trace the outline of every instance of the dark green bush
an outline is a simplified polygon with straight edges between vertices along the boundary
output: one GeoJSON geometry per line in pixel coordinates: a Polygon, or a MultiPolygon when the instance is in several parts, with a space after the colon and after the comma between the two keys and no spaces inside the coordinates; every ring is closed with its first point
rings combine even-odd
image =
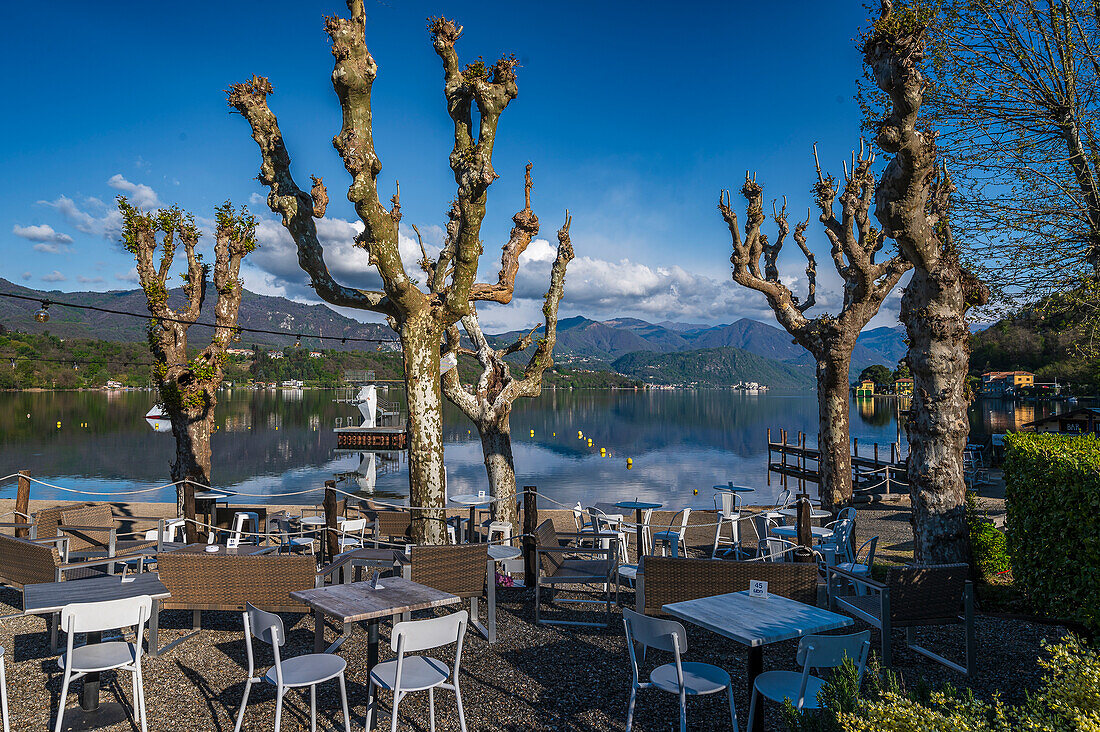
{"type": "Polygon", "coordinates": [[[1053,617],[1076,620],[1094,632],[1100,631],[1100,441],[1094,435],[1068,436],[1052,434],[1016,433],[1007,436],[1005,466],[1008,546],[1014,578],[1036,610],[1053,617]]]}
{"type": "Polygon", "coordinates": [[[994,576],[1004,573],[1011,568],[1007,545],[1006,536],[986,519],[986,513],[972,493],[968,492],[966,499],[966,519],[968,527],[971,550],[974,564],[981,578],[988,580],[994,576]]]}

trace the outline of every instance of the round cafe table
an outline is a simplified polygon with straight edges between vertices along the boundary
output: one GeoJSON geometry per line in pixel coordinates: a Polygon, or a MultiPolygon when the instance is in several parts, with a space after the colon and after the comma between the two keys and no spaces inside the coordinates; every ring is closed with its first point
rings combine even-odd
{"type": "Polygon", "coordinates": [[[617,507],[628,510],[632,509],[635,510],[635,519],[637,535],[637,554],[639,563],[643,554],[643,534],[642,511],[645,510],[661,508],[663,504],[659,503],[638,501],[624,501],[613,504],[617,507]]]}
{"type": "MultiPolygon", "coordinates": [[[[817,520],[827,518],[832,516],[831,513],[815,507],[811,507],[811,520],[817,520]]],[[[797,507],[780,509],[775,512],[784,517],[797,519],[798,513],[797,507]]]]}
{"type": "MultiPolygon", "coordinates": [[[[778,537],[797,540],[797,526],[781,526],[771,530],[771,534],[778,537]]],[[[831,537],[834,533],[832,529],[827,529],[822,527],[812,526],[811,531],[812,538],[816,540],[825,539],[831,537]]]]}
{"type": "Polygon", "coordinates": [[[514,546],[501,544],[502,545],[490,545],[488,548],[488,554],[491,559],[500,562],[515,559],[520,557],[522,553],[520,549],[514,546]]]}
{"type": "Polygon", "coordinates": [[[497,502],[499,499],[490,494],[485,493],[476,495],[472,494],[466,494],[451,496],[449,500],[452,502],[469,506],[469,519],[467,535],[467,543],[474,543],[475,511],[478,506],[485,506],[497,502]]]}
{"type": "Polygon", "coordinates": [[[738,486],[731,483],[714,485],[713,487],[715,491],[720,491],[737,493],[752,492],[756,491],[753,487],[738,486]]]}
{"type": "MultiPolygon", "coordinates": [[[[213,490],[195,491],[194,496],[196,504],[196,513],[203,513],[206,524],[213,526],[215,522],[214,521],[215,508],[218,501],[225,501],[230,498],[230,494],[213,490]],[[202,508],[198,507],[200,503],[204,504],[202,508]]],[[[205,534],[207,530],[204,526],[202,533],[205,534]]],[[[216,529],[209,529],[209,531],[216,531],[216,529]]]]}

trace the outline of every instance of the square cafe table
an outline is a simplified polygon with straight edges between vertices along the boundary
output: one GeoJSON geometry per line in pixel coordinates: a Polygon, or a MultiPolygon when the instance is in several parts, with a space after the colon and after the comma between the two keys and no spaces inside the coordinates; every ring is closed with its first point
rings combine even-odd
{"type": "MultiPolygon", "coordinates": [[[[61,582],[26,585],[23,592],[24,615],[52,615],[61,611],[67,604],[117,600],[149,595],[153,600],[149,622],[148,655],[155,657],[158,652],[158,617],[160,601],[171,595],[156,573],[146,572],[135,576],[132,582],[122,582],[122,578],[114,575],[61,582]]],[[[100,674],[92,671],[84,676],[80,700],[81,714],[66,714],[66,726],[73,730],[86,720],[88,730],[126,720],[126,711],[118,704],[99,706],[100,674]]],[[[51,621],[51,649],[56,651],[56,622],[51,621]]],[[[101,633],[87,633],[87,644],[101,642],[101,633]]]]}
{"type": "Polygon", "coordinates": [[[749,597],[748,591],[744,591],[663,605],[662,610],[669,615],[699,626],[748,646],[747,670],[750,697],[754,680],[762,671],[764,645],[849,626],[855,624],[852,618],[769,593],[766,599],[749,597]]]}
{"type": "Polygon", "coordinates": [[[412,611],[461,603],[461,598],[400,577],[382,577],[377,589],[372,588],[370,582],[360,582],[341,584],[291,592],[290,596],[310,606],[314,610],[315,622],[314,652],[332,652],[350,636],[352,623],[366,621],[368,625],[367,675],[378,662],[378,623],[383,618],[412,611]],[[343,633],[328,649],[324,649],[324,615],[338,619],[343,624],[343,633]]]}

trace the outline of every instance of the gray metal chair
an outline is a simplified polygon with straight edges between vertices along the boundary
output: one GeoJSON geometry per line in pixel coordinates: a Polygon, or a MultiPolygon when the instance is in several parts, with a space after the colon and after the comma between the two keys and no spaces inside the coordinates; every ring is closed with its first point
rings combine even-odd
{"type": "Polygon", "coordinates": [[[3,732],[9,732],[8,701],[6,689],[6,680],[4,656],[5,650],[0,645],[0,717],[2,717],[2,726],[3,732]]]}
{"type": "Polygon", "coordinates": [[[717,558],[719,546],[729,547],[723,551],[723,555],[733,552],[735,557],[739,555],[741,542],[739,521],[741,517],[742,501],[740,494],[727,491],[722,491],[714,496],[715,509],[718,514],[715,529],[711,558],[717,558]],[[730,529],[730,540],[725,540],[720,537],[723,525],[728,525],[730,529]]]}
{"type": "Polygon", "coordinates": [[[747,730],[753,730],[759,696],[781,703],[786,699],[791,699],[798,711],[820,709],[818,694],[825,685],[825,680],[810,674],[811,669],[834,668],[843,664],[846,657],[857,663],[858,674],[857,685],[861,682],[869,652],[871,631],[867,631],[845,635],[812,635],[803,637],[800,641],[796,658],[803,668],[801,672],[791,671],[771,671],[758,675],[753,684],[747,730]]]}
{"type": "Polygon", "coordinates": [[[429,694],[429,720],[431,732],[435,732],[434,689],[438,687],[455,691],[461,731],[466,732],[466,728],[459,684],[459,670],[468,617],[468,613],[463,610],[443,617],[396,623],[391,634],[391,648],[397,655],[397,659],[378,664],[371,670],[365,726],[367,732],[372,729],[372,719],[377,698],[376,688],[390,690],[394,695],[391,716],[391,732],[397,731],[399,704],[402,698],[411,692],[427,690],[429,694]],[[407,654],[453,644],[457,643],[453,670],[445,663],[428,656],[408,656],[407,654]]]}
{"type": "Polygon", "coordinates": [[[61,628],[67,635],[66,652],[57,659],[64,675],[54,732],[61,732],[69,685],[72,681],[91,673],[117,669],[129,671],[132,675],[134,716],[139,719],[142,732],[146,732],[146,712],[141,670],[142,642],[145,625],[151,614],[152,598],[145,595],[139,597],[99,602],[69,604],[61,610],[61,628]],[[136,628],[136,642],[119,641],[97,642],[74,648],[74,636],[79,633],[100,633],[107,630],[116,630],[131,627],[136,628]]]}
{"type": "Polygon", "coordinates": [[[687,650],[687,635],[683,625],[676,621],[649,617],[624,608],[623,619],[632,671],[632,684],[628,706],[626,725],[628,732],[632,727],[637,690],[656,688],[679,695],[680,731],[684,732],[688,729],[686,715],[686,696],[701,696],[727,691],[733,731],[738,732],[738,728],[730,675],[726,671],[714,665],[700,662],[683,662],[680,655],[687,650]],[[644,650],[650,647],[673,653],[674,661],[657,667],[650,673],[650,681],[642,683],[634,643],[642,644],[644,650]]]}
{"type": "Polygon", "coordinates": [[[280,651],[286,640],[283,622],[278,615],[260,610],[248,602],[243,616],[248,665],[248,677],[234,731],[240,732],[252,684],[265,682],[276,687],[276,706],[274,728],[276,732],[280,731],[283,699],[287,689],[309,687],[310,693],[311,731],[316,731],[316,685],[334,679],[338,679],[346,732],[351,732],[344,674],[347,662],[333,654],[319,653],[307,654],[283,660],[280,651]],[[261,677],[254,676],[255,670],[252,637],[271,644],[274,656],[274,665],[261,677]]]}

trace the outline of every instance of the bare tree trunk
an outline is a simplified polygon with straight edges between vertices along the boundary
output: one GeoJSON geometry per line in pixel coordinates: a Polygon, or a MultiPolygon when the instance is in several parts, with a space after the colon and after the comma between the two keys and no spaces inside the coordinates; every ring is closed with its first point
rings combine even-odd
{"type": "Polygon", "coordinates": [[[831,349],[825,358],[817,360],[817,387],[819,406],[819,423],[818,446],[820,453],[819,469],[820,475],[819,490],[822,506],[839,507],[849,502],[852,496],[852,469],[850,447],[850,412],[849,375],[851,347],[840,346],[831,349]]]}
{"type": "MultiPolygon", "coordinates": [[[[183,420],[172,419],[173,432],[176,440],[176,459],[171,465],[171,471],[173,482],[188,480],[202,486],[209,486],[212,467],[212,453],[210,439],[213,429],[213,404],[207,417],[191,418],[182,414],[183,420]]],[[[196,516],[194,493],[196,488],[191,484],[178,484],[177,489],[177,515],[194,520],[196,516]]],[[[187,540],[192,543],[200,541],[207,532],[190,522],[186,526],[187,540]]]]}
{"type": "Polygon", "coordinates": [[[518,513],[516,509],[516,481],[510,435],[510,408],[494,418],[477,425],[483,448],[484,461],[492,494],[498,500],[494,503],[492,512],[494,520],[508,522],[514,525],[518,524],[518,513]]]}
{"type": "Polygon", "coordinates": [[[938,564],[969,561],[966,524],[964,519],[965,489],[962,457],[969,432],[966,385],[969,362],[969,332],[966,321],[967,295],[958,277],[938,277],[918,267],[906,289],[902,301],[901,319],[905,323],[910,343],[908,361],[914,382],[914,398],[907,426],[910,446],[908,478],[910,486],[915,545],[914,554],[916,562],[938,564]]]}
{"type": "Polygon", "coordinates": [[[446,493],[443,454],[443,419],[440,383],[440,335],[430,321],[430,311],[425,309],[420,315],[406,319],[400,330],[409,414],[409,440],[408,453],[411,505],[432,509],[413,509],[413,538],[417,543],[446,544],[445,515],[446,493]]]}

